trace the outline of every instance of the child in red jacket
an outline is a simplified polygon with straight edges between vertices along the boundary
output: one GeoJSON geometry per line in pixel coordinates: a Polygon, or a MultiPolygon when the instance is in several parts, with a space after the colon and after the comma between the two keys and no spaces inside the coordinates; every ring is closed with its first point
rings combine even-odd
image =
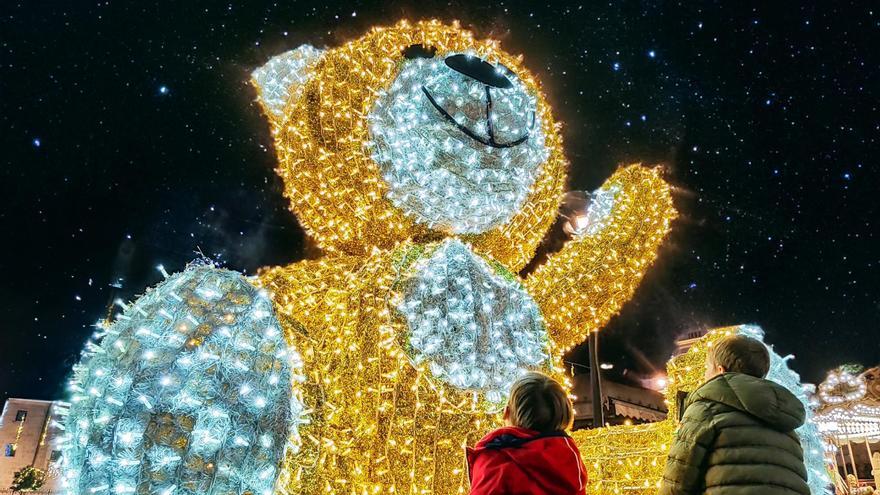
{"type": "Polygon", "coordinates": [[[573,407],[563,387],[551,378],[541,373],[529,372],[513,384],[504,416],[507,426],[491,432],[478,442],[474,448],[467,448],[467,459],[471,484],[470,495],[585,495],[587,475],[578,450],[574,442],[565,432],[573,424],[573,407]]]}

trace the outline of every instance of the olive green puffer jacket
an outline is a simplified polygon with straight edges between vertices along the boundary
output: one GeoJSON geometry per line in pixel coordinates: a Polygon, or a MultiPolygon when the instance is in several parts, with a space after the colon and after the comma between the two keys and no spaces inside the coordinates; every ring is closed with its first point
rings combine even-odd
{"type": "Polygon", "coordinates": [[[805,410],[803,404],[787,389],[771,381],[737,373],[725,373],[711,379],[689,395],[685,403],[685,412],[669,454],[660,490],[660,495],[810,495],[802,448],[794,430],[805,422],[805,410]]]}

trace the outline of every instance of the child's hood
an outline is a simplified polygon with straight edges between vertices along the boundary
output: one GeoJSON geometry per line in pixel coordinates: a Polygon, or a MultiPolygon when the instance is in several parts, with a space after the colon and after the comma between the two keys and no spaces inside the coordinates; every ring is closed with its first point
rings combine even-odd
{"type": "Polygon", "coordinates": [[[564,494],[583,493],[587,482],[587,475],[575,443],[565,432],[540,433],[536,431],[515,427],[506,427],[491,432],[478,442],[475,447],[467,449],[468,466],[473,467],[477,457],[485,454],[489,451],[494,451],[493,462],[504,463],[513,463],[525,476],[529,484],[540,488],[539,493],[554,494],[564,494]]]}
{"type": "Polygon", "coordinates": [[[710,380],[694,391],[688,399],[688,404],[700,400],[707,400],[717,402],[747,413],[753,416],[779,431],[792,431],[805,423],[805,408],[803,403],[787,389],[772,381],[739,373],[725,373],[710,380]]]}

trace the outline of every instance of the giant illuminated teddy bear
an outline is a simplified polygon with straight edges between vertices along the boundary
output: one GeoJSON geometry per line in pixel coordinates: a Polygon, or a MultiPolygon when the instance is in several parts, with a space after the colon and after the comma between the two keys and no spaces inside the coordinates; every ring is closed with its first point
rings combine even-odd
{"type": "Polygon", "coordinates": [[[630,297],[653,260],[675,214],[669,188],[657,170],[634,165],[618,169],[595,194],[580,234],[524,279],[519,274],[556,218],[567,178],[560,131],[533,75],[494,42],[478,40],[459,26],[430,21],[376,29],[339,47],[322,51],[306,45],[276,57],[252,74],[261,105],[270,121],[286,194],[301,225],[324,253],[322,258],[264,270],[253,279],[203,263],[169,278],[130,306],[90,346],[72,381],[64,464],[71,493],[262,493],[465,493],[469,484],[462,450],[498,423],[509,385],[525,369],[541,369],[558,376],[561,354],[603,326],[630,297]]]}

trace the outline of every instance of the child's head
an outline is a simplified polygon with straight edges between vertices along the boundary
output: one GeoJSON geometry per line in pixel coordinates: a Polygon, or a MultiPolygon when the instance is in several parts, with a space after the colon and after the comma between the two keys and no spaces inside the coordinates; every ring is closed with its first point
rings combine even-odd
{"type": "Polygon", "coordinates": [[[740,373],[760,378],[765,377],[770,367],[770,357],[766,346],[758,340],[742,335],[733,335],[719,340],[707,354],[706,369],[706,378],[708,379],[721,373],[728,372],[740,373]]]}
{"type": "Polygon", "coordinates": [[[574,417],[572,404],[564,388],[557,382],[548,376],[537,372],[529,372],[517,380],[512,386],[507,407],[505,411],[505,418],[510,425],[542,432],[565,430],[571,427],[574,417]]]}

